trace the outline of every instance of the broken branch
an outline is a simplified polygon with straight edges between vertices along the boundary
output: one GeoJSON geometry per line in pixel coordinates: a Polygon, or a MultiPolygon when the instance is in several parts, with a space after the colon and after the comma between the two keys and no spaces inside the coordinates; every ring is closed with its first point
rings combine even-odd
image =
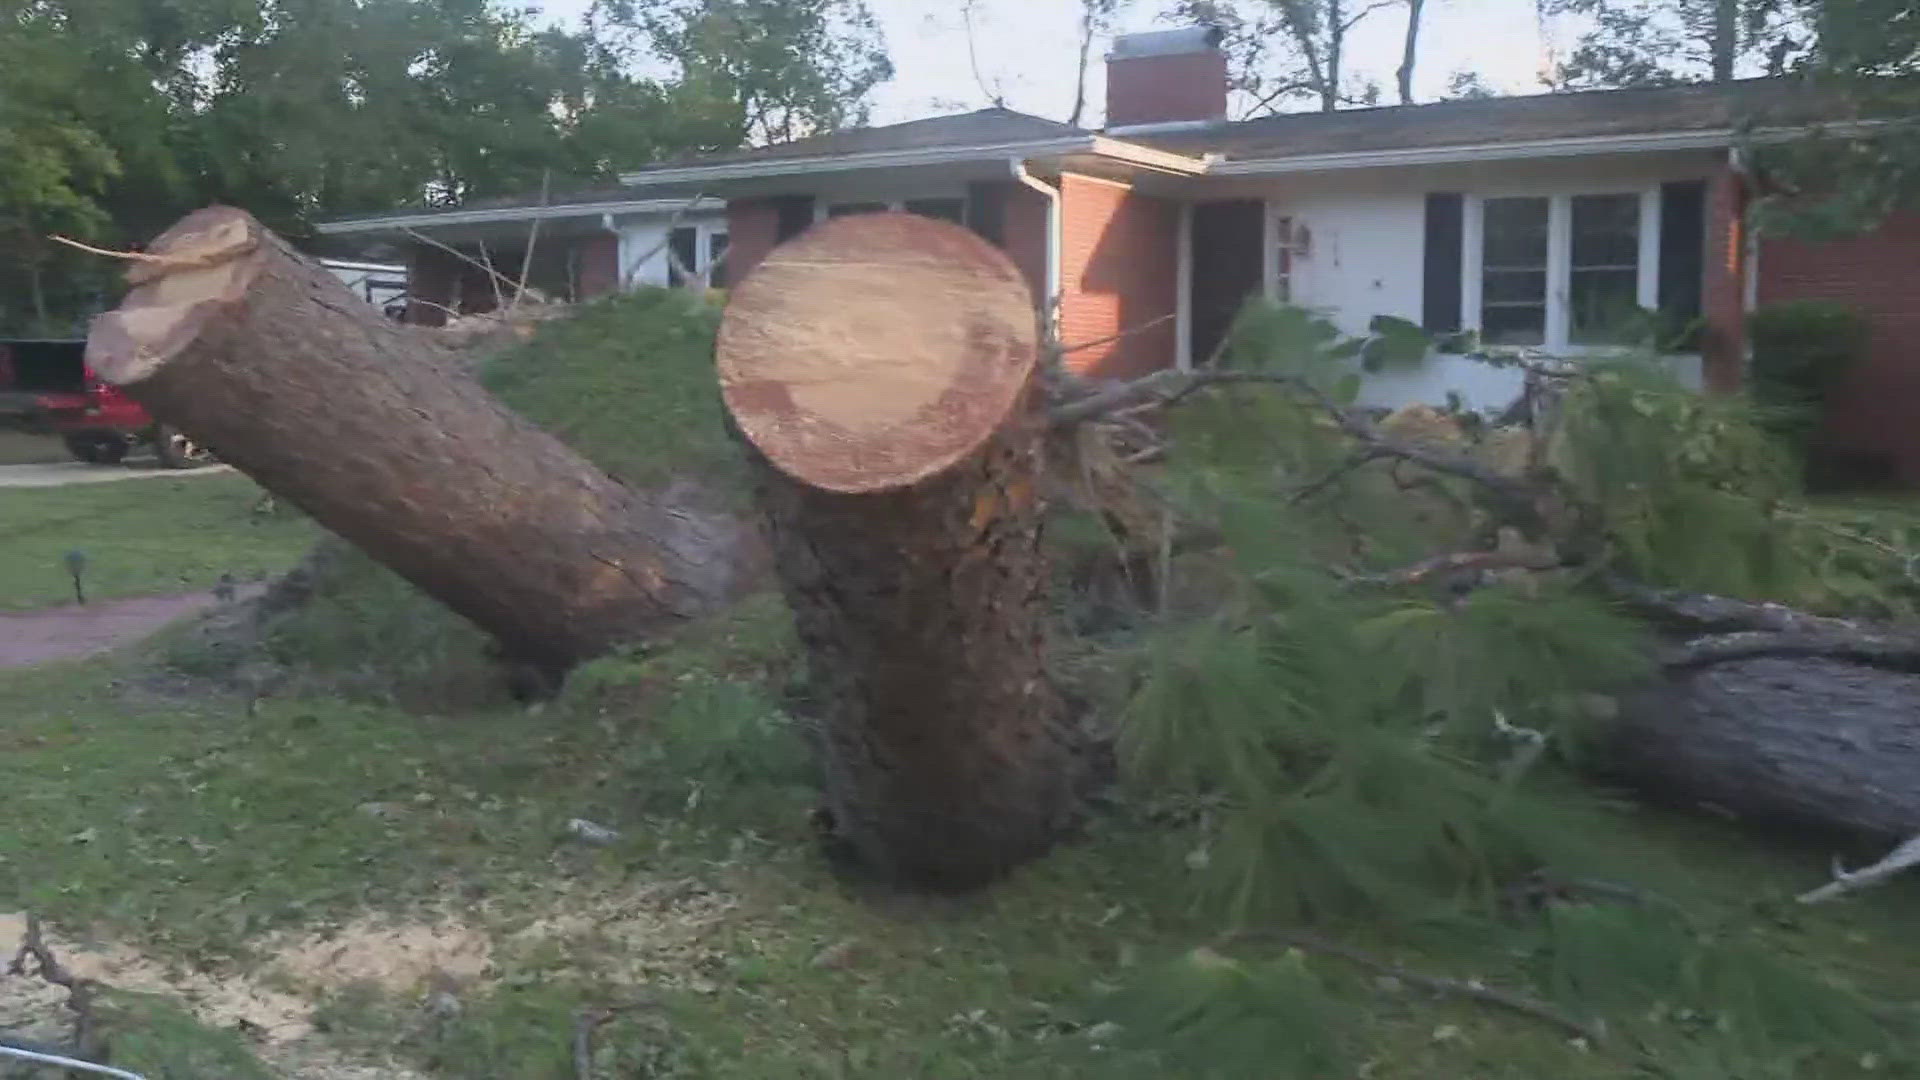
{"type": "Polygon", "coordinates": [[[1231,936],[1269,939],[1303,951],[1334,957],[1381,975],[1437,994],[1466,998],[1540,1021],[1595,1044],[1603,1040],[1605,1032],[1601,1023],[1585,1023],[1542,1002],[1487,986],[1477,980],[1460,980],[1417,972],[1306,931],[1263,930],[1243,931],[1231,936]]]}
{"type": "Polygon", "coordinates": [[[1347,586],[1402,586],[1419,584],[1434,576],[1498,569],[1521,569],[1535,571],[1555,569],[1563,565],[1562,560],[1545,558],[1531,553],[1496,551],[1470,551],[1439,554],[1404,567],[1386,572],[1350,576],[1345,579],[1347,586]]]}
{"type": "Polygon", "coordinates": [[[1174,319],[1177,313],[1170,313],[1102,337],[1070,345],[1062,345],[1058,348],[1061,353],[1070,353],[1098,347],[1119,341],[1146,331],[1174,319]]]}
{"type": "Polygon", "coordinates": [[[1845,871],[1836,856],[1832,865],[1833,881],[1799,896],[1797,901],[1804,904],[1820,903],[1881,883],[1904,870],[1920,866],[1920,836],[1914,836],[1898,846],[1895,850],[1879,861],[1855,871],[1845,871]]]}
{"type": "Polygon", "coordinates": [[[489,275],[494,288],[497,306],[500,300],[500,286],[504,284],[511,287],[514,283],[497,272],[489,262],[483,262],[452,246],[409,227],[401,229],[405,235],[452,255],[471,266],[489,275]]]}

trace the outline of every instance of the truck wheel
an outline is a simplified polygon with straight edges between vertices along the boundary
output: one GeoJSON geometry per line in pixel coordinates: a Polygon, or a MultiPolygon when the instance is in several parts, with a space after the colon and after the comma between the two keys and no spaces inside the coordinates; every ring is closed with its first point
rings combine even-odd
{"type": "Polygon", "coordinates": [[[151,436],[157,459],[163,467],[174,469],[187,469],[200,467],[214,462],[214,456],[208,448],[195,442],[173,427],[166,425],[156,425],[151,436]]]}
{"type": "Polygon", "coordinates": [[[127,448],[123,440],[93,436],[67,436],[64,441],[70,453],[78,460],[86,463],[108,465],[119,463],[125,455],[127,448]]]}

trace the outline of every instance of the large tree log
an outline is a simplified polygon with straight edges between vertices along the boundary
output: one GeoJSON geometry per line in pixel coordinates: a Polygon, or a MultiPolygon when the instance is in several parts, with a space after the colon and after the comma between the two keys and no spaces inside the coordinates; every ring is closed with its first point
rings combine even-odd
{"type": "Polygon", "coordinates": [[[1044,424],[1032,400],[1038,334],[1029,291],[1006,256],[959,226],[889,213],[833,220],[773,252],[733,293],[720,330],[718,363],[725,401],[758,462],[759,496],[771,522],[776,563],[806,648],[822,708],[826,803],[834,832],[870,868],[899,883],[943,889],[978,887],[1048,848],[1069,803],[1074,758],[1044,664],[1045,571],[1039,545],[1041,506],[1037,486],[1044,424]]]}
{"type": "Polygon", "coordinates": [[[1920,835],[1920,639],[1807,614],[1778,605],[1652,591],[1615,581],[1614,592],[1677,640],[1663,655],[1663,675],[1657,682],[1623,698],[1620,721],[1612,733],[1610,761],[1624,776],[1666,798],[1721,808],[1747,820],[1824,827],[1884,840],[1920,835]]]}
{"type": "Polygon", "coordinates": [[[552,437],[512,414],[470,378],[431,332],[393,323],[239,209],[212,207],[191,214],[157,239],[128,275],[133,287],[118,308],[94,320],[87,359],[95,371],[261,484],[492,634],[510,655],[556,671],[628,639],[673,627],[729,597],[744,580],[752,536],[726,515],[703,510],[684,492],[654,496],[629,491],[552,437]]]}

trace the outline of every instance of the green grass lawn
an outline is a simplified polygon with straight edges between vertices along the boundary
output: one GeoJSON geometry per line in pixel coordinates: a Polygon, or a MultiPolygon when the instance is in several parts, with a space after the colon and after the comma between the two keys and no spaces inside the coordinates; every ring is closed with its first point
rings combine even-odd
{"type": "MultiPolygon", "coordinates": [[[[572,1037],[583,1011],[611,1010],[596,1036],[601,1075],[730,1078],[1269,1077],[1355,1075],[1281,1068],[1215,1072],[1128,1046],[1126,1028],[1100,1027],[1116,989],[1157,984],[1162,964],[1217,940],[1221,925],[1191,908],[1184,889],[1190,837],[1119,813],[1096,818],[1089,835],[979,898],[945,901],[882,896],[834,878],[816,853],[805,816],[812,798],[799,738],[765,690],[787,647],[777,605],[757,601],[683,647],[648,658],[613,658],[588,667],[557,703],[430,715],[318,695],[243,701],[142,692],[141,658],[0,675],[0,748],[11,766],[0,804],[0,909],[21,909],[215,973],[272,971],[275,934],[385,911],[400,919],[457,918],[493,943],[492,965],[449,1020],[422,1023],[421,988],[340,984],[312,997],[334,1043],[397,1052],[434,1075],[465,1080],[572,1080],[572,1037]],[[606,847],[569,840],[565,823],[579,816],[621,831],[606,847]]],[[[1711,820],[1618,805],[1600,823],[1637,885],[1677,901],[1763,951],[1892,1004],[1920,996],[1920,935],[1911,931],[1920,889],[1903,882],[1829,908],[1796,908],[1789,897],[1825,877],[1825,851],[1766,842],[1711,820]]],[[[1776,1076],[1705,1064],[1715,1051],[1712,1019],[1652,999],[1623,1010],[1628,1019],[1665,1010],[1655,1069],[1635,1036],[1588,1048],[1534,1019],[1412,989],[1323,956],[1296,958],[1341,1007],[1328,1030],[1357,1074],[1385,1080],[1776,1076]]],[[[1535,960],[1509,938],[1400,936],[1354,923],[1329,933],[1408,967],[1535,995],[1547,993],[1535,960]]],[[[1780,1076],[1911,1076],[1863,1050],[1861,1058],[1780,1076]]],[[[1216,1042],[1282,1029],[1284,1015],[1217,1031],[1216,1042]]],[[[192,1040],[183,1034],[146,1052],[155,1071],[192,1040]]],[[[1283,949],[1217,946],[1240,961],[1273,958],[1283,949]]]]}
{"type": "Polygon", "coordinates": [[[270,511],[261,506],[261,490],[243,476],[224,472],[218,475],[118,481],[49,488],[0,489],[0,610],[20,610],[71,602],[73,589],[66,568],[66,553],[79,550],[85,557],[85,585],[90,599],[183,593],[211,588],[224,572],[243,582],[269,576],[289,568],[312,541],[315,527],[284,505],[270,511]]]}
{"type": "MultiPolygon", "coordinates": [[[[1549,951],[1550,917],[1523,905],[1488,925],[1389,926],[1360,912],[1339,913],[1316,932],[1405,969],[1488,986],[1609,1023],[1605,1039],[1584,1045],[1539,1018],[1420,988],[1322,953],[1223,937],[1225,922],[1192,903],[1197,833],[1132,790],[1093,816],[1083,836],[988,892],[958,901],[902,897],[836,878],[819,853],[808,817],[817,796],[803,738],[780,704],[796,660],[783,606],[760,596],[667,648],[598,660],[575,673],[560,698],[529,708],[489,691],[477,635],[392,576],[359,562],[327,596],[278,624],[266,645],[290,683],[255,702],[198,677],[225,670],[186,632],[103,659],[0,674],[0,912],[34,910],[68,937],[94,936],[190,974],[299,994],[332,1048],[388,1055],[446,1080],[578,1080],[574,1042],[592,1017],[593,1077],[940,1080],[1108,1078],[1460,1080],[1761,1080],[1920,1077],[1920,1065],[1870,1038],[1828,1040],[1805,1062],[1734,1032],[1731,1003],[1767,995],[1762,959],[1877,1002],[1889,1024],[1912,1024],[1920,987],[1920,881],[1902,881],[1824,908],[1791,899],[1826,878],[1829,850],[1595,794],[1559,776],[1564,804],[1588,809],[1584,840],[1610,854],[1606,875],[1660,909],[1677,904],[1719,946],[1689,974],[1701,994],[1585,986],[1572,960],[1549,951]],[[287,966],[304,934],[365,925],[372,916],[409,928],[457,928],[489,950],[483,971],[451,981],[456,1007],[432,1007],[446,973],[422,968],[395,979],[304,975],[287,966]],[[611,843],[586,844],[568,831],[577,817],[618,831],[611,843]],[[1162,990],[1195,1009],[1152,1017],[1140,1004],[1162,990]]],[[[257,488],[233,475],[0,492],[0,609],[62,602],[66,551],[86,551],[96,596],[170,593],[273,572],[297,559],[315,530],[292,513],[256,514],[257,488]]],[[[728,486],[737,457],[714,420],[708,312],[678,323],[648,313],[683,297],[645,294],[592,308],[488,368],[489,383],[513,406],[551,425],[605,467],[641,484],[675,471],[728,486]]],[[[246,1053],[246,1035],[188,1022],[179,1009],[116,1021],[116,1064],[157,1077],[320,1076],[204,1062],[246,1053]]],[[[1621,971],[1681,960],[1661,940],[1626,940],[1584,958],[1621,971]]],[[[1553,917],[1610,918],[1633,913],[1578,898],[1547,906],[1553,917]]],[[[1790,992],[1776,1013],[1812,1014],[1821,995],[1790,992]]]]}

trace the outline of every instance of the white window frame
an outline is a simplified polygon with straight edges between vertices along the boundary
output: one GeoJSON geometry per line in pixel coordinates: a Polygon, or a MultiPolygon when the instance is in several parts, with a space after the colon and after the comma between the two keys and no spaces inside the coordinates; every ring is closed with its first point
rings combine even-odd
{"type": "MultiPolygon", "coordinates": [[[[710,286],[713,263],[711,256],[712,237],[729,235],[728,223],[722,219],[699,221],[671,226],[667,229],[666,242],[670,245],[673,232],[683,228],[695,230],[694,265],[690,268],[702,286],[710,286]]],[[[672,267],[670,259],[666,268],[666,283],[671,284],[672,267]]],[[[686,286],[683,281],[678,287],[686,286]]]]}
{"type": "Polygon", "coordinates": [[[1545,330],[1543,344],[1528,347],[1558,353],[1574,354],[1607,351],[1611,346],[1570,343],[1571,226],[1573,198],[1586,196],[1633,195],[1640,200],[1636,302],[1641,308],[1658,309],[1661,215],[1660,185],[1605,186],[1575,190],[1518,189],[1487,191],[1469,195],[1464,199],[1461,290],[1463,328],[1478,333],[1482,327],[1485,202],[1505,198],[1545,198],[1548,203],[1548,238],[1545,330]]]}

